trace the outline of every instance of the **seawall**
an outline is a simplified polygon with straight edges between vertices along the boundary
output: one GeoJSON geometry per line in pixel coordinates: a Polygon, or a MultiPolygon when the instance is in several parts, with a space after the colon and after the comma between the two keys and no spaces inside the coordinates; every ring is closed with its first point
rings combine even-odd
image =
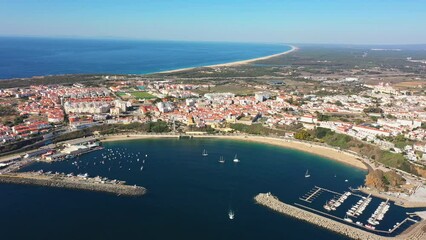
{"type": "Polygon", "coordinates": [[[140,196],[146,194],[146,189],[142,187],[138,186],[134,186],[126,185],[122,183],[108,180],[108,181],[103,180],[98,178],[83,178],[75,176],[68,176],[61,174],[49,174],[51,175],[36,173],[12,173],[8,174],[0,174],[0,183],[31,185],[35,185],[47,187],[62,188],[91,191],[102,192],[125,196],[140,196]]]}

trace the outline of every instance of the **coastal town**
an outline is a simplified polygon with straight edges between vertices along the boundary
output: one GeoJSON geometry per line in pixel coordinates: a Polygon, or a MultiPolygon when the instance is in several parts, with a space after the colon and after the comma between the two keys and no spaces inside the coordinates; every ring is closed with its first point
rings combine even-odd
{"type": "MultiPolygon", "coordinates": [[[[280,202],[269,194],[256,197],[258,203],[274,210],[353,238],[383,239],[380,234],[396,236],[394,232],[402,231],[413,240],[423,238],[424,215],[420,212],[413,213],[401,223],[396,223],[387,230],[375,229],[389,209],[391,200],[396,206],[407,208],[426,208],[426,105],[425,84],[420,81],[403,84],[390,81],[373,81],[364,77],[347,76],[323,77],[313,77],[302,71],[303,76],[297,75],[293,69],[283,69],[285,78],[205,77],[213,73],[220,73],[232,71],[243,72],[248,66],[231,64],[187,70],[192,77],[180,76],[180,72],[149,75],[108,75],[86,76],[96,82],[72,81],[62,84],[35,84],[0,89],[1,111],[0,134],[0,183],[7,183],[44,186],[110,193],[122,196],[141,196],[147,192],[144,187],[129,184],[121,180],[83,174],[38,171],[22,172],[26,167],[38,162],[71,161],[78,169],[85,164],[78,157],[100,150],[102,159],[93,162],[94,166],[117,161],[121,170],[123,162],[141,164],[127,169],[142,172],[145,162],[131,153],[104,149],[103,142],[149,138],[216,138],[263,143],[307,152],[338,161],[354,168],[367,171],[363,185],[350,187],[347,192],[342,194],[316,186],[292,206],[280,202]],[[373,197],[383,200],[367,222],[353,222],[352,218],[357,218],[371,202],[373,197]],[[335,210],[348,198],[360,198],[356,204],[348,209],[344,218],[327,213],[335,210]],[[309,207],[313,200],[323,193],[333,194],[333,198],[327,200],[324,208],[327,212],[309,207]],[[193,77],[201,72],[203,77],[193,77]]],[[[235,213],[231,211],[229,217],[233,219],[235,213]]],[[[311,177],[307,170],[305,178],[311,177]]],[[[70,74],[69,79],[77,78],[70,74]]]]}
{"type": "MultiPolygon", "coordinates": [[[[410,90],[398,90],[389,84],[381,83],[375,85],[356,83],[361,90],[356,94],[346,94],[333,91],[328,92],[325,88],[310,91],[296,90],[287,87],[281,82],[268,82],[267,84],[252,86],[254,90],[251,94],[242,95],[231,92],[207,92],[217,87],[213,81],[200,84],[179,83],[175,80],[153,80],[137,78],[134,80],[123,77],[105,76],[106,81],[104,86],[90,87],[80,83],[71,86],[59,85],[36,85],[23,88],[0,89],[3,115],[0,127],[0,137],[2,154],[23,142],[34,144],[40,141],[48,142],[61,136],[87,129],[108,125],[156,122],[167,125],[164,131],[184,134],[188,132],[209,133],[229,133],[244,132],[252,134],[259,134],[266,130],[272,135],[282,136],[303,140],[309,140],[310,130],[319,129],[326,133],[329,131],[353,138],[363,144],[375,146],[386,152],[392,153],[408,163],[417,167],[417,175],[425,177],[426,173],[423,169],[426,163],[426,98],[421,87],[410,90]]],[[[49,154],[44,153],[43,157],[48,158],[49,154]]]]}
{"type": "Polygon", "coordinates": [[[0,0],[0,222],[2,239],[12,240],[31,239],[91,240],[148,239],[340,240],[426,240],[426,32],[421,22],[426,22],[426,5],[424,1],[369,1],[365,0],[293,1],[180,1],[83,1],[0,0]]]}

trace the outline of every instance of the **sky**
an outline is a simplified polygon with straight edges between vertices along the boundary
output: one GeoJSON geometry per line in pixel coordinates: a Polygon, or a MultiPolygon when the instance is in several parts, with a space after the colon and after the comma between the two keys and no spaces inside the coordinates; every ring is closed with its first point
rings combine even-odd
{"type": "Polygon", "coordinates": [[[213,41],[287,43],[335,43],[358,44],[426,44],[426,0],[217,0],[213,1],[201,0],[0,0],[0,36],[28,36],[90,38],[112,38],[158,40],[213,41]]]}

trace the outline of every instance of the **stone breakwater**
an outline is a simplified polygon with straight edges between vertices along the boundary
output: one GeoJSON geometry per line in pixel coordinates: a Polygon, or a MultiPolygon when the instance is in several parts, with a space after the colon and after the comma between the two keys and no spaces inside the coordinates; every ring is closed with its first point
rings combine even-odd
{"type": "Polygon", "coordinates": [[[412,227],[397,237],[385,237],[374,234],[333,220],[310,212],[281,202],[278,198],[268,193],[260,193],[254,198],[257,203],[278,212],[300,220],[308,222],[329,230],[343,235],[353,239],[372,240],[382,240],[386,239],[388,240],[392,239],[399,240],[426,240],[426,226],[424,220],[423,222],[412,227]]]}
{"type": "Polygon", "coordinates": [[[117,183],[106,182],[95,178],[80,178],[76,176],[52,175],[29,173],[12,173],[8,174],[0,174],[0,183],[24,184],[25,185],[35,185],[47,187],[64,188],[80,190],[92,191],[109,193],[126,196],[140,196],[146,194],[146,189],[142,187],[138,186],[133,186],[117,183]]]}

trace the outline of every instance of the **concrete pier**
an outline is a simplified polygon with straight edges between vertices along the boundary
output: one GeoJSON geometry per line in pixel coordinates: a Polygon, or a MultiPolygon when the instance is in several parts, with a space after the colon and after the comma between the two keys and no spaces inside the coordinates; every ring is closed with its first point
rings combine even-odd
{"type": "Polygon", "coordinates": [[[300,220],[308,222],[315,225],[346,236],[353,239],[372,240],[382,240],[386,239],[405,240],[426,240],[426,226],[425,221],[416,224],[408,229],[400,235],[395,237],[386,237],[374,234],[331,219],[313,213],[294,206],[283,203],[276,197],[268,193],[260,193],[254,198],[257,203],[278,212],[300,220]]]}
{"type": "Polygon", "coordinates": [[[126,185],[122,182],[114,180],[107,180],[99,177],[93,178],[60,174],[48,174],[37,172],[26,172],[24,173],[14,173],[0,174],[0,183],[24,184],[27,185],[36,185],[48,187],[63,188],[110,193],[118,195],[129,196],[140,196],[146,193],[146,189],[139,186],[134,186],[126,185]]]}

